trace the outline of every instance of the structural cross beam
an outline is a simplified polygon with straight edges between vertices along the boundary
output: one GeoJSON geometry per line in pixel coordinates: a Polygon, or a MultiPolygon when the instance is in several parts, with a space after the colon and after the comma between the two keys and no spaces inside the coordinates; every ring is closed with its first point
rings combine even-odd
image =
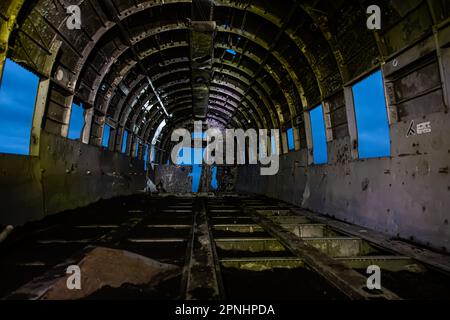
{"type": "Polygon", "coordinates": [[[190,34],[191,76],[191,80],[193,100],[193,117],[199,119],[206,120],[209,98],[209,87],[212,76],[213,59],[214,49],[214,40],[216,25],[212,20],[213,8],[213,3],[209,0],[194,0],[192,7],[192,20],[190,23],[190,34]]]}
{"type": "Polygon", "coordinates": [[[154,85],[150,76],[142,61],[133,45],[132,41],[131,41],[129,32],[123,24],[119,17],[119,13],[116,9],[111,1],[106,0],[102,0],[102,2],[107,10],[107,11],[111,13],[111,17],[116,24],[119,30],[122,41],[129,47],[135,59],[140,70],[145,76],[151,88],[157,99],[167,118],[171,117],[170,116],[157,90],[154,85]]]}

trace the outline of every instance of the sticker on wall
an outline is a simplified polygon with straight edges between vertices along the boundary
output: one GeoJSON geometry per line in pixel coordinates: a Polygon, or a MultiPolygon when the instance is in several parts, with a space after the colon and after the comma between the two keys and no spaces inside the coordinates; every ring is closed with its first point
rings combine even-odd
{"type": "Polygon", "coordinates": [[[424,122],[417,125],[417,133],[418,135],[431,133],[431,123],[429,122],[424,122]]]}
{"type": "Polygon", "coordinates": [[[406,137],[407,136],[408,137],[418,135],[428,134],[432,132],[431,126],[431,122],[423,122],[416,125],[414,120],[411,121],[406,137]]]}
{"type": "Polygon", "coordinates": [[[408,137],[416,135],[416,131],[414,127],[415,123],[413,119],[411,122],[406,136],[408,137]]]}

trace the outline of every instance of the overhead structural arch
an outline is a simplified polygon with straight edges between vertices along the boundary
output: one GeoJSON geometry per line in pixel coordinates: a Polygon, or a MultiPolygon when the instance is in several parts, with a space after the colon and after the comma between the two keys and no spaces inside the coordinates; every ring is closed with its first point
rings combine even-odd
{"type": "Polygon", "coordinates": [[[386,58],[409,44],[406,39],[395,45],[391,42],[394,33],[390,28],[397,25],[408,26],[412,23],[406,17],[420,9],[430,16],[422,22],[424,30],[439,22],[432,3],[423,0],[407,6],[396,1],[380,1],[383,10],[389,13],[389,18],[384,21],[386,31],[373,31],[366,28],[366,1],[354,0],[333,2],[306,0],[287,0],[282,2],[262,0],[243,1],[217,0],[210,2],[215,6],[203,23],[215,26],[213,34],[209,36],[213,43],[209,45],[192,37],[196,23],[192,3],[198,0],[79,0],[70,4],[80,7],[82,24],[80,29],[68,28],[67,2],[50,0],[3,0],[1,7],[7,16],[0,16],[2,22],[0,44],[0,70],[7,55],[49,82],[47,91],[43,93],[47,109],[42,120],[42,128],[50,133],[66,135],[72,101],[82,102],[85,109],[87,122],[84,128],[82,141],[101,146],[104,126],[109,123],[116,147],[121,140],[125,128],[144,143],[149,143],[161,122],[166,119],[167,125],[162,134],[168,134],[179,124],[195,118],[192,107],[201,95],[194,90],[193,71],[197,63],[209,65],[210,77],[207,81],[206,105],[207,111],[205,121],[217,124],[224,128],[232,127],[249,128],[280,128],[284,130],[297,126],[301,132],[305,132],[303,112],[342,91],[346,83],[384,62],[386,58]],[[193,47],[206,49],[205,60],[193,63],[193,47]]]}

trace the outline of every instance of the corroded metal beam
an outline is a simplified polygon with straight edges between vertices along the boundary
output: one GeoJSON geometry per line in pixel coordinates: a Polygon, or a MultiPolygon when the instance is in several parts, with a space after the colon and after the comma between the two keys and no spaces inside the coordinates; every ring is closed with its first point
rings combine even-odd
{"type": "Polygon", "coordinates": [[[372,293],[365,290],[367,282],[367,278],[355,271],[334,260],[334,259],[309,245],[302,239],[285,229],[275,223],[270,219],[259,214],[254,210],[248,207],[244,210],[254,218],[255,222],[262,226],[268,232],[275,237],[287,248],[293,253],[300,258],[313,270],[318,273],[340,290],[351,299],[362,300],[366,300],[382,298],[387,299],[400,299],[397,295],[385,288],[381,293],[372,293]]]}
{"type": "Polygon", "coordinates": [[[209,227],[208,219],[205,206],[204,199],[197,197],[194,207],[194,222],[191,249],[191,253],[187,260],[187,265],[186,269],[187,275],[186,294],[185,299],[192,300],[212,299],[214,300],[224,298],[223,284],[221,282],[219,262],[214,253],[212,238],[209,227]]]}
{"type": "MultiPolygon", "coordinates": [[[[269,88],[262,83],[258,81],[262,90],[258,89],[258,85],[252,88],[255,92],[257,97],[261,98],[264,103],[262,104],[257,103],[258,107],[255,110],[261,120],[263,120],[265,128],[270,126],[266,121],[266,115],[270,115],[271,119],[272,119],[271,126],[277,127],[276,123],[279,121],[275,120],[276,112],[271,111],[274,109],[268,109],[267,107],[272,105],[268,96],[266,97],[269,88]],[[266,110],[266,113],[262,109],[263,106],[266,110]]],[[[248,83],[251,77],[251,71],[243,67],[239,68],[234,65],[222,64],[222,66],[219,73],[223,73],[233,77],[238,80],[242,80],[248,83]],[[238,73],[238,71],[243,71],[246,76],[243,76],[242,73],[238,73]],[[236,72],[228,70],[231,68],[236,70],[236,72]]],[[[136,89],[132,88],[131,91],[137,90],[137,93],[141,92],[143,88],[140,84],[136,89]]],[[[135,94],[131,94],[130,102],[134,101],[136,97],[135,94]]],[[[148,98],[144,97],[138,102],[143,104],[148,98]]],[[[118,116],[120,111],[121,112],[123,111],[116,108],[116,116],[118,116]]],[[[151,99],[150,104],[153,105],[155,101],[151,99]]],[[[127,103],[127,107],[131,107],[129,103],[127,103]]],[[[169,96],[173,92],[169,91],[169,96]]],[[[219,62],[215,62],[216,65],[219,62]]]]}
{"type": "Polygon", "coordinates": [[[193,101],[193,117],[199,119],[206,119],[208,106],[209,94],[209,85],[211,80],[214,49],[214,42],[216,23],[212,21],[213,7],[213,2],[210,0],[193,0],[192,5],[192,20],[190,26],[190,43],[191,73],[191,81],[193,101]]]}
{"type": "Polygon", "coordinates": [[[18,14],[25,0],[3,0],[0,6],[0,10],[2,13],[0,16],[0,84],[2,78],[3,70],[9,47],[9,42],[11,34],[15,26],[18,14]]]}

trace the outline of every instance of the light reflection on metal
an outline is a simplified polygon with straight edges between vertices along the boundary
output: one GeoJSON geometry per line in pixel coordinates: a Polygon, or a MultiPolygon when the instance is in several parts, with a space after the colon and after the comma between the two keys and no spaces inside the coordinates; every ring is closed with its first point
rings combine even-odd
{"type": "MultiPolygon", "coordinates": [[[[158,140],[158,138],[161,133],[163,129],[166,125],[166,120],[164,119],[160,124],[157,129],[152,140],[152,145],[155,145],[158,140]]],[[[170,116],[166,113],[168,117],[170,116]]]]}
{"type": "MultiPolygon", "coordinates": [[[[158,101],[167,117],[169,118],[169,115],[160,97],[151,80],[150,77],[147,77],[148,82],[154,93],[157,98],[158,101]]],[[[165,121],[164,122],[165,124],[165,121]]]]}

